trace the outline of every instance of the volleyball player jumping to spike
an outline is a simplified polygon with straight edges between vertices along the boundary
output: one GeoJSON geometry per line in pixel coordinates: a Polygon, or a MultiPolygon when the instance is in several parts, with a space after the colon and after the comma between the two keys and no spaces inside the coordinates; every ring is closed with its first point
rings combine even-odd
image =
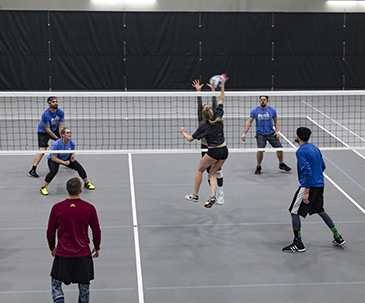
{"type": "Polygon", "coordinates": [[[180,132],[190,143],[196,139],[199,140],[205,137],[208,147],[208,151],[202,158],[197,169],[195,180],[195,185],[193,193],[184,197],[189,201],[198,202],[198,196],[200,185],[201,185],[203,172],[209,167],[210,167],[209,177],[210,175],[210,182],[211,196],[205,204],[205,208],[210,208],[215,204],[216,200],[215,193],[216,193],[217,183],[216,173],[222,166],[228,157],[228,149],[226,145],[223,128],[223,121],[222,117],[224,113],[223,109],[224,101],[225,82],[229,79],[226,74],[221,74],[221,88],[220,99],[217,107],[214,113],[212,106],[208,104],[203,105],[202,115],[206,123],[201,124],[198,128],[192,135],[188,135],[184,127],[180,128],[180,132]]]}
{"type": "MultiPolygon", "coordinates": [[[[217,178],[217,189],[216,196],[217,200],[216,204],[219,205],[223,205],[225,202],[223,188],[223,173],[221,167],[217,172],[216,176],[217,178]]],[[[203,107],[202,102],[202,97],[198,95],[197,100],[197,105],[198,117],[199,125],[203,123],[204,123],[202,112],[203,107]]],[[[197,90],[195,91],[200,92],[204,84],[200,84],[200,83],[199,79],[197,79],[193,81],[192,85],[197,90]]],[[[213,111],[215,111],[217,106],[217,100],[216,96],[212,96],[212,105],[213,111]]],[[[201,138],[201,148],[206,150],[208,147],[205,138],[201,138]]],[[[206,171],[207,171],[208,177],[208,182],[210,186],[210,179],[209,175],[210,167],[208,167],[206,171]]],[[[215,89],[211,84],[207,83],[207,84],[214,93],[215,89]]],[[[208,152],[205,151],[201,151],[202,157],[208,152]]]]}

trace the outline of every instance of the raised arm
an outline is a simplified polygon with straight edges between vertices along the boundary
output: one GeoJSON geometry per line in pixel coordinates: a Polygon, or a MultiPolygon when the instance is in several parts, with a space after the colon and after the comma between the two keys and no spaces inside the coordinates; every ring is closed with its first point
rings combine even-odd
{"type": "MultiPolygon", "coordinates": [[[[202,121],[203,121],[202,112],[202,98],[203,97],[199,96],[197,98],[197,111],[199,126],[202,121]]],[[[201,91],[201,89],[204,85],[205,84],[200,84],[200,81],[197,79],[195,79],[192,84],[193,87],[195,87],[196,91],[199,92],[201,91]]]]}
{"type": "Polygon", "coordinates": [[[222,74],[221,77],[221,90],[219,104],[224,104],[225,90],[225,82],[229,79],[226,74],[222,74]]]}

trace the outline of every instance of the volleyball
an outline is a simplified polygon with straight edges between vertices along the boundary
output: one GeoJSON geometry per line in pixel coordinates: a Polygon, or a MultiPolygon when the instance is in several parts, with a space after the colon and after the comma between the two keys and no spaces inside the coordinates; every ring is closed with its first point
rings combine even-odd
{"type": "Polygon", "coordinates": [[[219,75],[215,75],[211,77],[209,81],[210,85],[212,85],[215,89],[219,89],[221,85],[221,76],[219,75]]]}

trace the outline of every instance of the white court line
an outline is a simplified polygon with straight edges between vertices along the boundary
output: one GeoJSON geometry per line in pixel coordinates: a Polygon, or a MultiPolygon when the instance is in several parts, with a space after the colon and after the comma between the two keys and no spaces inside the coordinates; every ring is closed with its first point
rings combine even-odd
{"type": "Polygon", "coordinates": [[[352,282],[325,282],[319,283],[315,282],[311,283],[292,283],[270,284],[255,284],[247,285],[249,284],[243,285],[214,285],[210,286],[206,285],[196,286],[188,286],[168,287],[150,287],[146,289],[151,290],[161,290],[184,289],[201,289],[224,288],[247,288],[270,287],[275,287],[298,286],[318,286],[351,285],[364,285],[365,281],[356,281],[352,282]]]}
{"type": "Polygon", "coordinates": [[[295,148],[295,147],[292,143],[291,141],[290,141],[279,131],[280,136],[292,146],[295,148]]]}
{"type": "MultiPolygon", "coordinates": [[[[325,173],[323,173],[324,177],[334,186],[352,203],[364,214],[365,214],[365,210],[349,195],[338,185],[325,173]]],[[[290,142],[288,140],[288,142],[292,147],[296,148],[296,146],[290,142]]],[[[319,124],[315,124],[317,125],[322,128],[319,124]]],[[[314,122],[314,121],[307,117],[309,119],[314,122]]]]}
{"type": "Polygon", "coordinates": [[[342,144],[348,148],[350,148],[352,151],[365,160],[365,156],[364,156],[352,147],[339,138],[329,131],[323,127],[318,123],[309,117],[307,115],[306,118],[312,122],[312,123],[316,125],[331,136],[337,140],[342,144]]]}
{"type": "Polygon", "coordinates": [[[136,261],[137,277],[138,291],[139,303],[144,303],[143,283],[142,274],[141,257],[140,252],[139,239],[138,224],[136,206],[135,192],[134,183],[133,169],[132,162],[132,154],[130,153],[128,154],[129,170],[130,179],[131,201],[132,205],[133,223],[134,236],[136,261]]]}
{"type": "Polygon", "coordinates": [[[360,136],[353,131],[343,125],[334,119],[327,115],[326,114],[315,107],[303,100],[301,101],[325,117],[341,127],[350,133],[358,138],[363,141],[365,141],[365,139],[360,136]]]}
{"type": "MultiPolygon", "coordinates": [[[[330,120],[344,129],[359,139],[363,141],[365,141],[365,139],[360,136],[353,131],[343,125],[337,121],[315,107],[303,100],[302,101],[302,102],[324,116],[326,118],[330,120]]],[[[307,116],[306,118],[310,120],[318,126],[323,130],[332,136],[337,140],[347,147],[352,148],[352,151],[365,160],[365,156],[364,156],[350,146],[346,143],[330,132],[326,129],[321,126],[309,117],[307,116]]]]}

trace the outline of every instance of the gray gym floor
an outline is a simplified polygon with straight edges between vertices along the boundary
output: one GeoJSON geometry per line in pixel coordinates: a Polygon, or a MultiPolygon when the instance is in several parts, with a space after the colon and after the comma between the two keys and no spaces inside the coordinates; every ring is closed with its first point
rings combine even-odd
{"type": "MultiPolygon", "coordinates": [[[[199,153],[174,154],[90,155],[75,155],[87,171],[89,179],[96,187],[95,191],[84,190],[80,197],[96,206],[102,228],[102,242],[100,256],[95,262],[95,279],[91,284],[91,302],[181,303],[294,302],[361,302],[364,296],[365,249],[364,214],[361,209],[365,207],[364,197],[365,185],[365,160],[354,151],[323,151],[327,167],[326,174],[331,180],[325,179],[325,208],[334,221],[339,231],[347,242],[342,248],[332,246],[332,233],[317,215],[302,220],[302,236],[307,249],[304,253],[288,254],[281,251],[282,247],[290,244],[293,238],[290,215],[287,209],[298,186],[295,153],[285,153],[285,162],[293,168],[290,174],[279,170],[275,153],[265,153],[262,175],[255,175],[255,153],[231,152],[223,168],[226,204],[208,209],[202,207],[209,194],[205,173],[200,192],[201,201],[197,203],[186,201],[183,196],[192,192],[195,173],[200,157],[199,153]]],[[[52,259],[46,240],[46,229],[51,206],[67,197],[65,184],[68,179],[78,175],[73,171],[62,167],[49,187],[49,196],[40,196],[39,189],[48,170],[45,158],[41,162],[38,169],[41,178],[35,179],[27,177],[34,156],[0,156],[0,164],[3,169],[0,188],[1,202],[0,225],[1,234],[0,255],[0,302],[52,302],[50,291],[50,271],[52,259]]],[[[77,302],[78,293],[77,285],[63,286],[67,302],[77,302]]]]}

